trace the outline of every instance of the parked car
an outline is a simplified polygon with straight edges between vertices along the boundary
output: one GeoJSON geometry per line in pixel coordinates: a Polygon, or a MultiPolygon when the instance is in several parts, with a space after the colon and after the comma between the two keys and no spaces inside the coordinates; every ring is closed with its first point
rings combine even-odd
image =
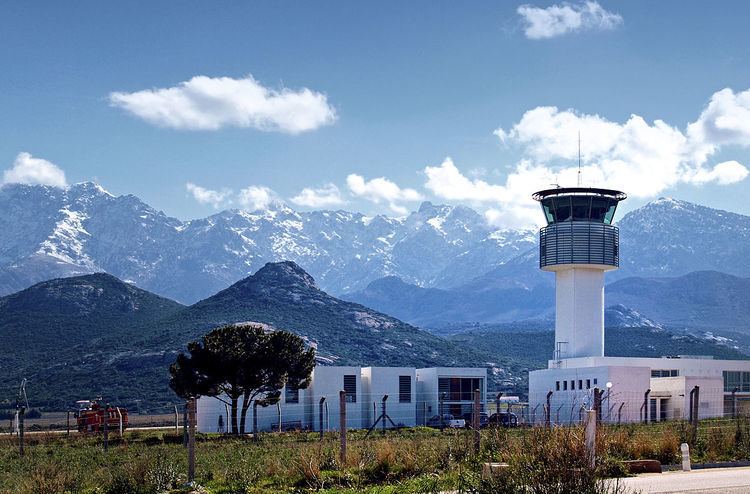
{"type": "MultiPolygon", "coordinates": [[[[480,421],[480,428],[486,428],[489,424],[489,415],[485,412],[481,412],[479,417],[480,421]]],[[[473,412],[468,412],[462,415],[467,427],[471,427],[473,423],[473,412]]]]}
{"type": "Polygon", "coordinates": [[[437,428],[443,427],[450,428],[461,428],[465,427],[466,423],[464,419],[456,419],[453,415],[449,414],[444,414],[441,423],[441,419],[440,415],[435,415],[427,421],[427,426],[437,428]]]}
{"type": "Polygon", "coordinates": [[[489,418],[489,424],[497,426],[508,427],[514,428],[518,426],[518,419],[517,415],[511,412],[505,412],[493,413],[489,418]]]}

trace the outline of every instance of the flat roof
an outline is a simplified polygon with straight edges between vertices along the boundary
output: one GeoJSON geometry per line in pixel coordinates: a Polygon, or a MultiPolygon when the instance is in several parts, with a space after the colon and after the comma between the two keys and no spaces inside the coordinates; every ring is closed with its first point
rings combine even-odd
{"type": "Polygon", "coordinates": [[[539,201],[547,197],[553,196],[572,195],[593,195],[609,197],[620,201],[626,199],[627,195],[624,192],[612,189],[576,187],[558,187],[551,189],[547,189],[537,192],[532,195],[532,199],[539,201]]]}

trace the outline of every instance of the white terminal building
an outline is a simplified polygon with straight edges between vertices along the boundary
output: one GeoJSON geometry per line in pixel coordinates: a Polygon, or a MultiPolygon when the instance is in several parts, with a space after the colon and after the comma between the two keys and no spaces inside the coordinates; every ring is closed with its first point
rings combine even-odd
{"type": "Polygon", "coordinates": [[[619,267],[619,229],[612,224],[618,203],[627,197],[622,191],[578,187],[543,190],[532,196],[541,203],[547,224],[540,232],[540,269],[556,273],[555,343],[547,369],[529,372],[529,409],[533,421],[549,420],[553,423],[568,423],[580,420],[584,410],[594,406],[594,390],[601,391],[601,420],[613,422],[657,421],[671,419],[688,419],[692,410],[691,403],[696,403],[698,418],[717,417],[750,410],[750,386],[750,360],[718,360],[703,356],[674,356],[658,358],[608,357],[604,355],[604,274],[619,267]]]}
{"type": "MultiPolygon", "coordinates": [[[[288,430],[299,429],[317,431],[332,431],[339,429],[339,392],[346,391],[346,416],[347,428],[362,429],[371,427],[382,414],[383,396],[388,396],[386,401],[387,427],[425,425],[429,419],[441,413],[459,418],[472,411],[475,389],[480,390],[483,411],[487,394],[487,370],[483,368],[442,367],[438,368],[318,366],[314,368],[309,386],[304,389],[283,388],[279,403],[267,407],[257,406],[257,431],[288,430]]],[[[230,411],[225,402],[214,397],[205,396],[197,400],[197,427],[200,432],[227,432],[230,411]]],[[[247,411],[245,432],[253,432],[253,407],[247,411]]]]}

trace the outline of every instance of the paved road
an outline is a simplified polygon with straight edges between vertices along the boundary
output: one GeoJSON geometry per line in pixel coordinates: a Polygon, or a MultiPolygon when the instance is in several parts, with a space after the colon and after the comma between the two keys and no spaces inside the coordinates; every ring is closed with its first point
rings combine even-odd
{"type": "Polygon", "coordinates": [[[694,470],[690,472],[667,472],[660,474],[646,474],[635,477],[620,479],[622,485],[630,491],[638,491],[644,493],[689,493],[693,494],[724,493],[730,494],[745,493],[750,493],[750,466],[741,468],[729,468],[694,470]]]}

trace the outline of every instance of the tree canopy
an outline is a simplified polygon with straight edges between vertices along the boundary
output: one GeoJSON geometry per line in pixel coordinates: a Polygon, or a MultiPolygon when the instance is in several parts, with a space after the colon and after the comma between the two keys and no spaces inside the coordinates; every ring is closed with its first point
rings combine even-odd
{"type": "Polygon", "coordinates": [[[187,346],[188,354],[180,353],[170,368],[170,386],[178,396],[185,398],[204,396],[226,397],[231,407],[231,424],[233,433],[244,433],[247,412],[253,401],[258,401],[265,406],[279,401],[282,388],[286,386],[302,390],[308,386],[315,361],[314,349],[306,347],[302,338],[290,332],[281,330],[271,331],[259,324],[236,324],[216,328],[197,341],[192,342],[187,346]],[[241,403],[239,428],[237,422],[240,399],[241,403]]]}

